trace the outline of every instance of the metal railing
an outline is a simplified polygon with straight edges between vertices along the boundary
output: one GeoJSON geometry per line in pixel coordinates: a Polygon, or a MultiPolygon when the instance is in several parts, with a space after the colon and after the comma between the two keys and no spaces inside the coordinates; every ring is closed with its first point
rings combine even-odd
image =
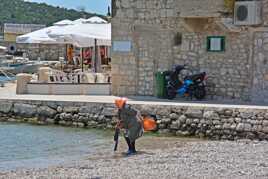
{"type": "Polygon", "coordinates": [[[9,72],[5,71],[2,69],[0,69],[0,73],[3,77],[5,79],[1,79],[0,77],[0,86],[3,87],[4,87],[5,83],[15,81],[16,79],[16,75],[13,74],[9,72]]]}

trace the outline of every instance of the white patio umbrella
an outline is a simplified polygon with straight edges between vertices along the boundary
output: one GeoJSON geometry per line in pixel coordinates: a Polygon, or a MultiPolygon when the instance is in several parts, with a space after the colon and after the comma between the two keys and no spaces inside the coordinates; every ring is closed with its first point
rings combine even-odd
{"type": "Polygon", "coordinates": [[[73,21],[75,25],[76,24],[80,24],[83,23],[88,19],[80,18],[78,19],[73,21]]]}
{"type": "Polygon", "coordinates": [[[79,23],[75,24],[73,21],[70,25],[62,25],[67,24],[66,21],[59,23],[55,23],[56,25],[39,30],[25,35],[20,36],[16,38],[17,43],[32,43],[55,44],[73,44],[73,45],[81,48],[86,47],[94,47],[96,53],[97,46],[111,46],[111,24],[105,23],[79,23]]]}
{"type": "Polygon", "coordinates": [[[53,25],[58,26],[64,26],[68,25],[72,25],[76,24],[72,21],[67,19],[63,20],[62,20],[53,24],[53,25]]]}
{"type": "Polygon", "coordinates": [[[50,44],[65,43],[62,39],[60,42],[60,39],[57,40],[49,37],[48,34],[50,32],[58,29],[63,27],[56,26],[52,26],[50,27],[49,27],[32,32],[24,35],[19,36],[16,38],[16,42],[19,43],[37,43],[50,44]]]}
{"type": "Polygon", "coordinates": [[[64,41],[64,42],[72,44],[78,47],[91,47],[95,46],[95,40],[97,40],[97,46],[111,46],[111,24],[99,24],[85,23],[81,23],[83,24],[78,24],[66,26],[59,28],[54,29],[48,32],[48,36],[53,39],[57,41],[64,41]]]}
{"type": "Polygon", "coordinates": [[[103,23],[109,23],[107,21],[97,16],[94,16],[84,21],[86,23],[96,23],[94,24],[103,23]]]}
{"type": "Polygon", "coordinates": [[[49,27],[39,30],[17,37],[16,42],[19,43],[45,43],[43,44],[52,43],[61,43],[72,44],[78,47],[91,47],[95,45],[95,40],[97,40],[97,45],[111,46],[111,24],[105,23],[106,21],[98,17],[93,17],[84,22],[85,19],[80,18],[75,21],[65,20],[58,22],[53,26],[49,27]],[[93,21],[87,21],[91,19],[93,21]]]}
{"type": "Polygon", "coordinates": [[[94,47],[95,51],[94,62],[93,64],[95,72],[99,72],[100,70],[100,62],[98,59],[97,51],[98,47],[96,46],[111,46],[111,24],[103,23],[81,23],[83,24],[78,24],[66,26],[60,29],[56,29],[48,33],[49,37],[54,39],[57,41],[63,41],[74,45],[81,48],[88,47],[94,47]]]}

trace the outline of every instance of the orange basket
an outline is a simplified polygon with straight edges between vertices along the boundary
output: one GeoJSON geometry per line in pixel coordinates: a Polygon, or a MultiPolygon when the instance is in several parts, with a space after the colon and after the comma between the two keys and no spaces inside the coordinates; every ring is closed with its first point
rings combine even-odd
{"type": "Polygon", "coordinates": [[[145,117],[143,120],[143,127],[145,131],[153,131],[157,129],[157,124],[155,120],[153,118],[149,117],[145,117]]]}

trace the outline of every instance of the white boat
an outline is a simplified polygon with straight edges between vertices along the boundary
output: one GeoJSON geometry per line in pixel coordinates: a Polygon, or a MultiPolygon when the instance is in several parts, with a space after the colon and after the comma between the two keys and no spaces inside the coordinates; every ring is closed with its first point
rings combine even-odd
{"type": "Polygon", "coordinates": [[[11,59],[0,58],[0,75],[2,70],[3,71],[13,74],[24,73],[36,73],[40,67],[42,67],[44,64],[38,61],[29,61],[28,59],[17,57],[15,57],[11,59]]]}
{"type": "Polygon", "coordinates": [[[4,66],[0,67],[0,71],[1,70],[14,74],[23,73],[30,73],[32,74],[37,72],[39,68],[43,66],[44,65],[40,64],[31,63],[29,64],[22,64],[14,66],[4,66]]]}

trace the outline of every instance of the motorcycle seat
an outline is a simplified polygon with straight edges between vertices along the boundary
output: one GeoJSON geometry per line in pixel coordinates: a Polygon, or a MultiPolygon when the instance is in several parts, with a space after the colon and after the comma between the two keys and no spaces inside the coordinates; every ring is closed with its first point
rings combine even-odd
{"type": "Polygon", "coordinates": [[[203,72],[198,74],[192,75],[185,77],[185,80],[193,80],[191,81],[203,80],[206,75],[206,72],[203,72]]]}

